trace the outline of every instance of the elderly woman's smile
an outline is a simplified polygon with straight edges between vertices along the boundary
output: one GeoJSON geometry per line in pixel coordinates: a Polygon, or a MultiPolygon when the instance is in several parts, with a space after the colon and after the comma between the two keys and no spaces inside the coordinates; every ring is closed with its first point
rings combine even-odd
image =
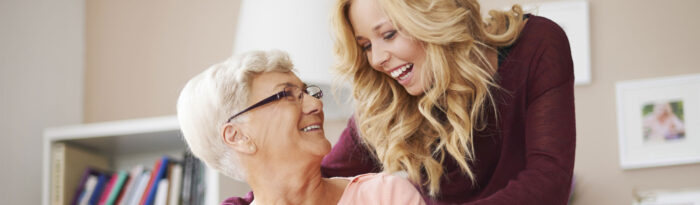
{"type": "Polygon", "coordinates": [[[316,124],[312,125],[310,125],[305,127],[299,130],[306,132],[308,132],[321,129],[321,126],[316,124]]]}

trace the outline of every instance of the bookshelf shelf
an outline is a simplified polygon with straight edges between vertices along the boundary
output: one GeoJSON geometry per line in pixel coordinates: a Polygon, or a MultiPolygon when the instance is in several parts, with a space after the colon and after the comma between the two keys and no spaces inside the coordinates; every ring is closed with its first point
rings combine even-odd
{"type": "Polygon", "coordinates": [[[186,146],[182,140],[179,131],[164,131],[162,132],[147,133],[128,135],[111,136],[105,137],[86,138],[71,140],[67,140],[72,143],[84,147],[95,148],[99,153],[109,155],[127,155],[131,153],[154,152],[172,150],[185,150],[186,146]]]}
{"type": "MultiPolygon", "coordinates": [[[[139,164],[149,167],[164,154],[179,160],[183,159],[182,154],[186,149],[186,144],[180,133],[178,123],[175,116],[160,117],[126,120],[66,126],[48,128],[44,131],[43,142],[43,151],[42,204],[46,205],[50,204],[51,182],[51,172],[53,144],[61,142],[82,148],[107,157],[111,166],[115,170],[127,170],[139,164]]],[[[220,203],[219,192],[219,175],[215,170],[206,169],[205,179],[206,187],[206,195],[204,199],[204,204],[216,204],[220,203]]]]}

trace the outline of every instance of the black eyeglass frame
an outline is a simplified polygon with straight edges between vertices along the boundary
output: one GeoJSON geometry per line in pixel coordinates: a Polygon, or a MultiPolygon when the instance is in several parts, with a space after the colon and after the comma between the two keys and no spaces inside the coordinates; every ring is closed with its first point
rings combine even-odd
{"type": "MultiPolygon", "coordinates": [[[[277,93],[258,102],[239,112],[228,119],[227,122],[228,123],[236,117],[241,115],[248,111],[261,106],[281,99],[285,97],[290,96],[293,94],[286,89],[293,88],[299,88],[296,86],[288,86],[283,89],[284,90],[277,93]]],[[[298,98],[301,100],[303,97],[304,93],[308,94],[315,98],[320,99],[323,97],[323,93],[321,89],[317,86],[313,85],[311,85],[304,88],[298,98]],[[309,89],[313,89],[318,90],[318,92],[311,94],[310,94],[309,89]]]]}

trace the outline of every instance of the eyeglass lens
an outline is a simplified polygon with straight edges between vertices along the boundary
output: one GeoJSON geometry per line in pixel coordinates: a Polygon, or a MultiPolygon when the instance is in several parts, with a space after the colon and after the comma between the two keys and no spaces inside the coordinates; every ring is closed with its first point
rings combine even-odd
{"type": "MultiPolygon", "coordinates": [[[[285,98],[289,100],[299,100],[303,99],[303,93],[301,89],[297,87],[293,86],[289,86],[291,87],[286,87],[284,90],[285,94],[285,98]]],[[[318,99],[322,98],[323,94],[321,89],[319,87],[315,86],[310,86],[305,89],[305,93],[309,94],[309,95],[318,99]]]]}
{"type": "Polygon", "coordinates": [[[322,98],[323,94],[322,91],[319,87],[315,86],[310,86],[306,88],[306,93],[318,99],[322,98]]]}

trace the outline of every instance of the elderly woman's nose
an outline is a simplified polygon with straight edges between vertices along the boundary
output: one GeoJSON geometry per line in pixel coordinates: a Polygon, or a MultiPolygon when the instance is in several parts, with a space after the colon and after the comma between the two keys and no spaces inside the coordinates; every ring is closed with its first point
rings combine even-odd
{"type": "Polygon", "coordinates": [[[303,97],[304,97],[303,102],[303,112],[307,114],[313,114],[319,112],[323,109],[323,105],[322,100],[307,94],[304,94],[303,97]]]}

